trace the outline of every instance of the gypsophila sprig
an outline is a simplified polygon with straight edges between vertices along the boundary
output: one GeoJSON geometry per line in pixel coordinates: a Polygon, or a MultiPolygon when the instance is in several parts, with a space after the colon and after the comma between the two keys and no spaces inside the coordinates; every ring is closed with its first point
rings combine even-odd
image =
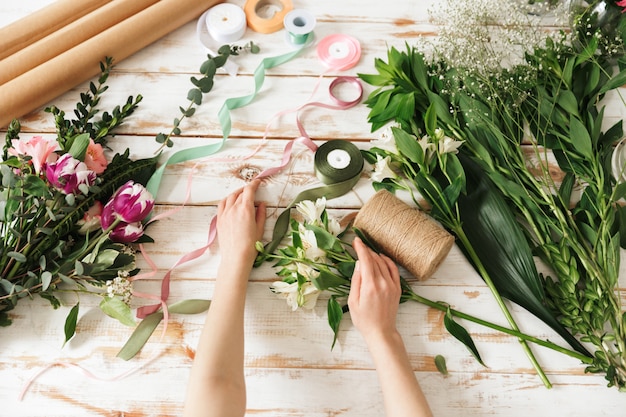
{"type": "Polygon", "coordinates": [[[189,103],[186,108],[180,106],[179,109],[181,114],[174,119],[172,128],[168,134],[162,133],[158,133],[155,138],[157,142],[161,144],[156,153],[160,152],[165,147],[172,147],[173,143],[172,136],[180,135],[182,131],[180,127],[181,123],[185,118],[192,117],[196,111],[196,106],[201,106],[204,95],[210,92],[214,85],[214,78],[218,69],[225,65],[230,56],[235,56],[242,52],[249,52],[253,54],[260,52],[260,47],[251,41],[242,46],[236,45],[222,45],[215,56],[207,55],[207,60],[202,63],[199,70],[202,77],[198,78],[193,75],[190,79],[194,87],[188,91],[187,96],[189,103]]]}

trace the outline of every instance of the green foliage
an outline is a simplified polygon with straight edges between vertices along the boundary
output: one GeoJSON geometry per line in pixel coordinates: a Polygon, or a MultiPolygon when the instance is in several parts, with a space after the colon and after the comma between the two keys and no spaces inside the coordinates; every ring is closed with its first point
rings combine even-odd
{"type": "Polygon", "coordinates": [[[159,151],[166,147],[172,147],[174,143],[171,136],[179,136],[182,132],[180,127],[181,123],[185,118],[192,117],[196,111],[196,106],[201,106],[204,95],[210,92],[214,85],[214,81],[217,70],[225,65],[229,57],[238,55],[241,51],[248,51],[254,54],[260,52],[260,47],[251,41],[243,46],[233,45],[234,46],[222,45],[215,56],[207,55],[207,60],[202,63],[199,68],[199,73],[203,76],[199,78],[193,76],[189,78],[194,87],[188,91],[187,96],[189,103],[186,107],[179,106],[180,116],[174,119],[172,128],[169,133],[158,133],[155,138],[156,142],[162,144],[159,151]]]}
{"type": "MultiPolygon", "coordinates": [[[[486,75],[467,68],[453,67],[440,59],[426,60],[420,51],[410,47],[403,53],[390,49],[387,62],[377,59],[374,64],[379,73],[360,77],[376,87],[366,102],[370,109],[369,120],[374,131],[392,120],[401,127],[394,134],[398,153],[374,148],[364,152],[374,162],[378,156],[390,157],[401,175],[393,180],[394,188],[416,189],[432,208],[431,214],[456,235],[464,253],[495,292],[526,307],[555,329],[578,351],[588,354],[581,342],[593,345],[593,362],[586,371],[604,373],[611,386],[626,390],[626,338],[621,301],[617,292],[621,244],[625,243],[626,222],[623,208],[618,203],[626,189],[617,183],[611,169],[613,146],[623,135],[621,121],[603,131],[605,124],[602,97],[625,83],[625,71],[615,72],[615,58],[621,63],[623,48],[607,52],[606,43],[592,31],[590,36],[574,38],[573,43],[547,38],[544,46],[526,54],[525,63],[486,75]],[[425,151],[423,137],[436,138],[438,128],[447,136],[463,142],[458,155],[441,155],[440,149],[425,151]],[[537,275],[531,253],[540,256],[553,270],[550,277],[537,275]],[[546,161],[551,153],[565,176],[559,185],[546,161]],[[412,113],[394,107],[410,95],[417,97],[412,113]],[[524,140],[532,154],[532,165],[523,149],[524,140]],[[581,198],[573,200],[575,187],[582,187],[581,198]]],[[[625,35],[621,23],[619,35],[625,35]]],[[[374,187],[386,187],[382,182],[374,187]]]]}

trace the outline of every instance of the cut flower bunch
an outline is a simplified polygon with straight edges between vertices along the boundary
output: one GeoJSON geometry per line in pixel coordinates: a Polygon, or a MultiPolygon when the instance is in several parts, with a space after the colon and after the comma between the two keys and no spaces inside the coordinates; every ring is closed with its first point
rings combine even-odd
{"type": "Polygon", "coordinates": [[[129,279],[138,272],[131,243],[150,240],[144,233],[142,221],[150,214],[155,202],[144,186],[156,167],[156,158],[133,160],[129,159],[129,150],[116,154],[109,162],[105,155],[108,137],[132,114],[141,100],[141,96],[129,97],[125,104],[98,115],[98,105],[112,66],[111,59],[101,64],[101,73],[97,84],[91,82],[89,91],[82,94],[74,112],[77,118],[69,121],[64,112],[53,106],[45,110],[54,116],[57,133],[55,138],[20,136],[20,124],[16,120],[8,127],[0,167],[0,277],[0,325],[10,325],[9,313],[20,300],[38,295],[49,300],[54,308],[60,307],[59,293],[70,292],[76,295],[75,306],[70,310],[65,327],[66,341],[74,335],[81,293],[102,296],[101,310],[128,325],[135,324],[130,310],[131,283],[129,279]]]}
{"type": "MultiPolygon", "coordinates": [[[[377,74],[360,74],[363,80],[378,87],[367,100],[373,131],[393,121],[396,125],[385,144],[378,142],[365,154],[378,172],[376,187],[417,191],[427,204],[414,195],[416,205],[430,208],[430,214],[455,235],[461,249],[494,294],[513,329],[515,324],[500,296],[516,302],[549,324],[576,350],[592,358],[585,371],[604,374],[609,385],[626,391],[626,314],[621,302],[619,283],[620,247],[626,247],[626,211],[618,201],[626,195],[626,185],[618,183],[610,165],[615,143],[623,136],[621,121],[607,128],[602,98],[626,82],[626,72],[615,72],[623,58],[623,16],[609,33],[583,19],[586,27],[574,27],[571,36],[546,36],[545,42],[522,54],[522,61],[487,73],[455,63],[436,52],[429,58],[418,48],[408,46],[405,52],[390,48],[386,62],[376,59],[377,74]],[[539,274],[532,256],[540,256],[550,271],[539,274]],[[556,161],[563,177],[555,178],[549,161],[556,161]],[[607,38],[613,46],[607,49],[607,38]]],[[[527,351],[539,374],[543,374],[531,351],[527,351]]]]}
{"type": "MultiPolygon", "coordinates": [[[[332,346],[336,343],[339,326],[344,314],[348,311],[347,300],[350,291],[351,279],[355,266],[356,256],[349,241],[351,237],[349,225],[343,228],[338,220],[327,213],[325,197],[314,201],[305,200],[296,205],[296,210],[300,219],[292,218],[290,222],[290,231],[285,244],[275,250],[269,252],[261,241],[257,243],[257,250],[262,254],[265,261],[272,262],[281,280],[274,282],[270,288],[278,297],[284,299],[292,310],[304,309],[309,310],[314,308],[320,296],[325,293],[329,294],[327,305],[327,320],[334,334],[332,346]]],[[[413,290],[407,281],[402,278],[402,294],[400,302],[413,301],[444,312],[444,324],[449,333],[463,343],[480,363],[484,365],[478,350],[469,333],[454,318],[460,318],[519,338],[568,355],[590,364],[590,358],[581,353],[566,349],[556,344],[493,323],[453,309],[446,302],[436,302],[423,297],[413,290]]],[[[374,250],[378,251],[374,242],[370,241],[362,231],[354,229],[355,233],[374,250]]]]}

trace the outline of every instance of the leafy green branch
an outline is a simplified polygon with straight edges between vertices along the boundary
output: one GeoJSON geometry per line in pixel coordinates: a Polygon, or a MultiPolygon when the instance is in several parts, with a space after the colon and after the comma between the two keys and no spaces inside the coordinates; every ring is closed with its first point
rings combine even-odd
{"type": "Polygon", "coordinates": [[[216,56],[207,55],[207,60],[202,63],[198,72],[203,76],[199,78],[192,76],[190,79],[194,87],[188,91],[187,96],[188,103],[187,107],[179,106],[180,116],[174,118],[172,128],[169,133],[158,133],[156,136],[156,142],[162,144],[155,153],[158,153],[166,147],[173,147],[172,136],[178,136],[182,132],[180,127],[181,123],[185,118],[192,117],[196,111],[196,106],[200,106],[203,100],[203,96],[211,91],[214,85],[214,78],[218,69],[225,65],[229,57],[239,55],[240,52],[247,51],[254,54],[258,53],[261,49],[251,41],[243,46],[231,45],[224,45],[219,48],[216,56]]]}

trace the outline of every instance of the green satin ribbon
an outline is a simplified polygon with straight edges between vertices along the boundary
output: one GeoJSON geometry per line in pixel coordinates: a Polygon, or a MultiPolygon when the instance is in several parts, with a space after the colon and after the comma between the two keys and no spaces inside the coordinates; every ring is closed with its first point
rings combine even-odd
{"type": "MultiPolygon", "coordinates": [[[[186,149],[176,152],[162,165],[156,170],[148,182],[146,188],[152,195],[156,199],[164,171],[167,166],[192,160],[210,156],[218,152],[223,146],[231,131],[232,124],[231,122],[230,111],[239,108],[243,107],[252,102],[256,95],[263,85],[265,77],[265,71],[287,62],[297,56],[310,43],[306,42],[293,51],[285,54],[274,57],[264,58],[254,72],[254,92],[245,96],[230,98],[225,101],[218,113],[218,117],[223,133],[221,141],[217,143],[186,149]]],[[[315,34],[309,33],[306,38],[312,38],[315,34]]]]}
{"type": "MultiPolygon", "coordinates": [[[[315,154],[314,161],[314,168],[317,178],[326,185],[304,191],[298,194],[279,216],[275,224],[271,241],[265,245],[265,253],[273,253],[280,243],[288,230],[290,221],[290,211],[297,203],[307,200],[314,201],[322,197],[329,199],[340,197],[350,191],[358,183],[364,164],[364,160],[358,148],[350,142],[342,140],[332,140],[326,142],[319,147],[315,154]],[[333,167],[329,161],[329,154],[336,150],[346,152],[350,158],[349,164],[344,168],[333,167]]],[[[265,261],[266,257],[260,253],[253,266],[258,267],[265,261]]]]}

